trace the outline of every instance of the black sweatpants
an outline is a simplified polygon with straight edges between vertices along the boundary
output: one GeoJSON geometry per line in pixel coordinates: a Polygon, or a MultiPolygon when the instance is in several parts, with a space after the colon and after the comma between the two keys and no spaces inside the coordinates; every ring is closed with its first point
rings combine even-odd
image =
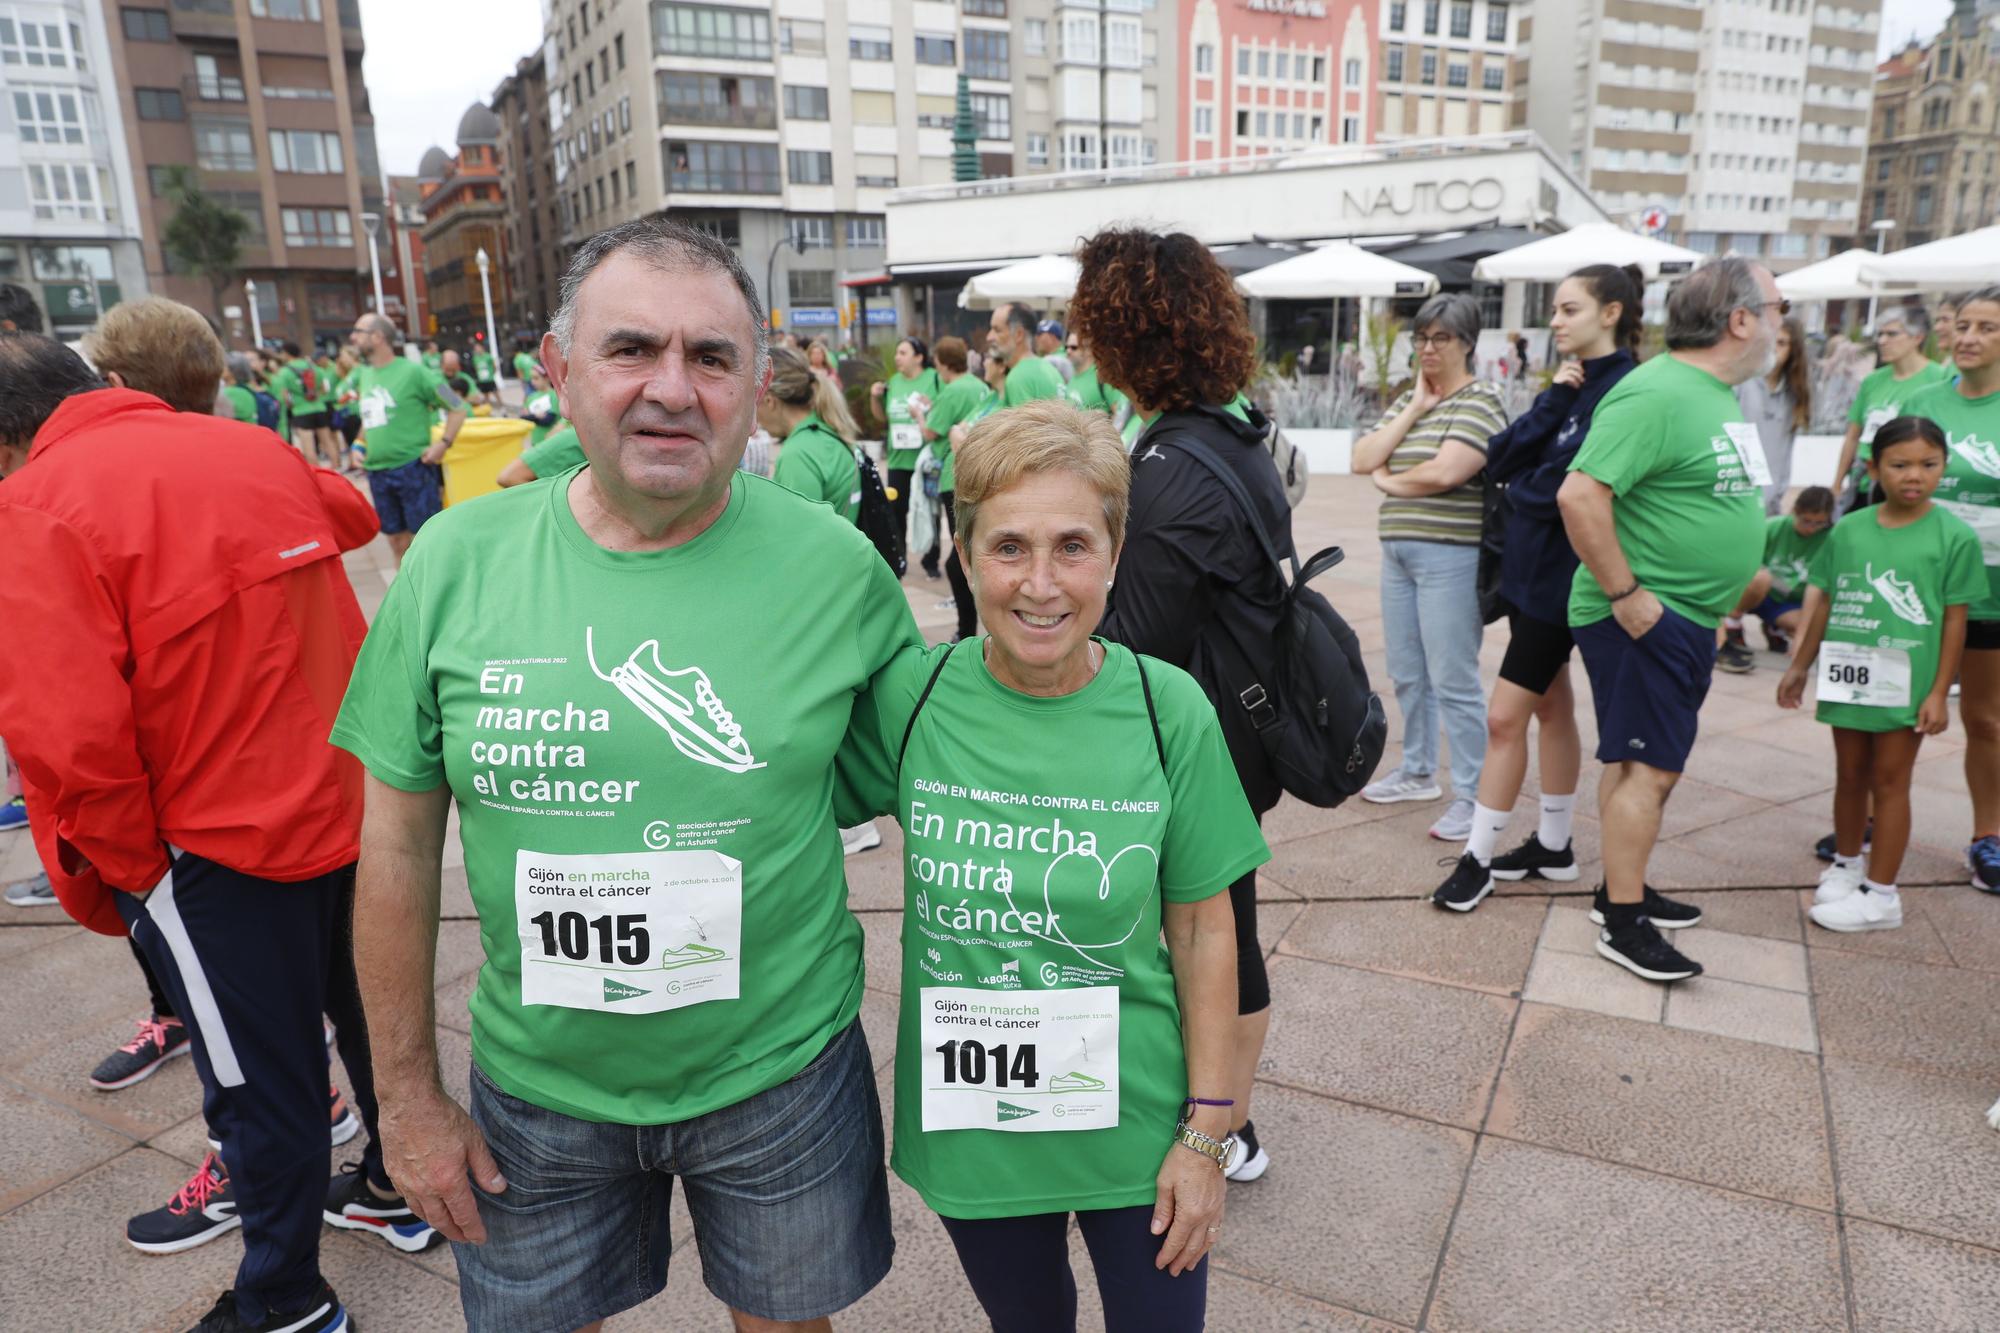
{"type": "MultiPolygon", "coordinates": [[[[1069,1213],[1046,1214],[975,1220],[940,1217],[994,1333],[1075,1333],[1078,1290],[1069,1259],[1067,1236],[1069,1213]]],[[[1209,1265],[1206,1258],[1176,1278],[1153,1265],[1166,1238],[1151,1234],[1152,1204],[1075,1212],[1091,1260],[1103,1305],[1107,1333],[1200,1333],[1204,1326],[1209,1265]]]]}
{"type": "Polygon", "coordinates": [[[242,1220],[244,1253],[234,1285],[241,1315],[256,1322],[269,1310],[293,1308],[315,1293],[319,1282],[318,1247],[330,1168],[327,1073],[321,1014],[332,1016],[355,1100],[370,1132],[370,1175],[380,1180],[377,1122],[365,1027],[353,978],[351,936],[343,921],[352,914],[354,866],[298,883],[268,882],[184,852],[148,898],[119,893],[116,905],[190,1033],[210,1133],[220,1141],[242,1220]]]}

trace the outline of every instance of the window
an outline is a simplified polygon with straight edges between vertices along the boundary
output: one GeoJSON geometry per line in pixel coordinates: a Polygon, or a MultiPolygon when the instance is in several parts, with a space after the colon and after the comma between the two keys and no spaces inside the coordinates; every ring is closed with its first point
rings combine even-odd
{"type": "Polygon", "coordinates": [[[1133,134],[1111,134],[1107,141],[1107,166],[1114,169],[1136,167],[1141,164],[1140,137],[1133,134]]]}
{"type": "Polygon", "coordinates": [[[1210,106],[1198,106],[1193,111],[1193,132],[1196,136],[1207,137],[1214,135],[1214,108],[1210,106]]]}
{"type": "Polygon", "coordinates": [[[801,250],[833,248],[833,218],[826,216],[793,216],[788,219],[790,236],[794,245],[801,250]]]}
{"type": "Polygon", "coordinates": [[[1441,0],[1424,0],[1423,34],[1433,36],[1438,35],[1441,6],[1441,0]]]}
{"type": "Polygon", "coordinates": [[[851,58],[856,60],[889,61],[893,59],[892,35],[890,28],[858,24],[849,26],[849,53],[851,58]]]}
{"type": "Polygon", "coordinates": [[[1464,0],[1458,0],[1452,5],[1450,29],[1452,38],[1464,39],[1470,36],[1472,24],[1472,6],[1464,0]]]}
{"type": "Polygon", "coordinates": [[[154,197],[162,197],[167,193],[173,172],[188,170],[186,163],[176,165],[155,165],[147,167],[147,176],[150,193],[154,197]]]}
{"type": "Polygon", "coordinates": [[[1915,225],[1927,225],[1933,221],[1935,203],[1934,189],[1929,183],[1918,187],[1915,192],[1914,221],[1915,225]]]}
{"type": "Polygon", "coordinates": [[[963,12],[968,15],[980,17],[1003,18],[1007,16],[1005,0],[963,0],[963,12]]]}
{"type": "Polygon", "coordinates": [[[621,32],[614,37],[613,50],[617,69],[621,71],[625,69],[626,63],[624,36],[621,32]]]}
{"type": "Polygon", "coordinates": [[[253,16],[296,21],[319,21],[322,17],[321,0],[250,0],[250,10],[253,16]]]}
{"type": "MultiPolygon", "coordinates": [[[[247,243],[262,246],[268,244],[261,194],[254,190],[209,189],[206,194],[217,203],[234,209],[243,216],[249,225],[243,236],[247,243]]],[[[385,262],[392,258],[384,255],[385,262]]]]}
{"type": "Polygon", "coordinates": [[[830,115],[826,89],[799,85],[786,85],[784,89],[784,113],[787,119],[814,121],[827,121],[830,115]]]}
{"type": "Polygon", "coordinates": [[[141,120],[168,121],[180,121],[185,119],[184,104],[178,89],[138,88],[134,90],[137,113],[141,120]]]}
{"type": "MultiPolygon", "coordinates": [[[[198,96],[203,100],[241,102],[246,100],[244,85],[239,74],[223,72],[216,57],[198,53],[194,58],[198,96]]],[[[298,90],[265,90],[269,93],[288,94],[298,90]]]]}
{"type": "Polygon", "coordinates": [[[301,174],[338,174],[344,170],[340,136],[331,132],[292,130],[273,130],[268,133],[274,171],[301,174]]]}
{"type": "Polygon", "coordinates": [[[1466,64],[1458,62],[1450,62],[1447,68],[1447,83],[1449,87],[1458,88],[1464,88],[1469,86],[1469,68],[1466,64]]]}
{"type": "Polygon", "coordinates": [[[1095,170],[1101,166],[1098,139],[1094,133],[1074,132],[1062,135],[1063,149],[1063,169],[1068,170],[1095,170]]]}
{"type": "Polygon", "coordinates": [[[823,308],[834,305],[834,274],[828,270],[790,269],[787,274],[789,302],[794,308],[802,306],[823,308]]]}
{"type": "Polygon", "coordinates": [[[1505,67],[1495,63],[1489,63],[1482,69],[1482,86],[1489,91],[1503,91],[1505,84],[1505,67]]]}
{"type": "Polygon", "coordinates": [[[631,126],[630,95],[621,98],[618,107],[619,133],[624,134],[630,132],[631,126]]]}
{"type": "Polygon", "coordinates": [[[668,142],[663,149],[670,190],[693,193],[777,194],[781,192],[778,151],[774,145],[691,141],[668,142]]]}
{"type": "Polygon", "coordinates": [[[122,10],[123,31],[126,39],[134,41],[170,42],[174,39],[169,18],[165,10],[131,8],[127,7],[122,10]]]}
{"type": "Polygon", "coordinates": [[[343,210],[285,207],[280,210],[285,242],[288,246],[317,246],[340,247],[350,246],[353,240],[350,216],[343,210]]]}
{"type": "Polygon", "coordinates": [[[1238,78],[1246,78],[1250,75],[1251,53],[1247,47],[1239,46],[1237,50],[1236,71],[1238,78]]]}
{"type": "Polygon", "coordinates": [[[875,216],[849,217],[845,223],[846,247],[853,249],[880,249],[886,246],[885,218],[875,216]]]}
{"type": "Polygon", "coordinates": [[[788,150],[787,155],[787,177],[793,185],[829,185],[833,183],[830,152],[802,150],[788,150]]]}
{"type": "Polygon", "coordinates": [[[1348,115],[1341,118],[1341,143],[1355,143],[1360,141],[1360,121],[1358,116],[1348,115]]]}
{"type": "Polygon", "coordinates": [[[107,220],[108,208],[94,167],[87,165],[31,164],[26,167],[34,215],[41,219],[107,220]]]}
{"type": "Polygon", "coordinates": [[[1399,32],[1404,31],[1407,19],[1407,5],[1406,0],[1392,0],[1389,9],[1388,27],[1390,31],[1399,32]]]}
{"type": "Polygon", "coordinates": [[[768,61],[771,56],[770,14],[763,12],[676,3],[657,3],[652,14],[656,50],[658,54],[768,61]]]}
{"type": "Polygon", "coordinates": [[[661,122],[724,125],[765,130],[776,127],[775,86],[770,78],[671,71],[661,71],[657,77],[661,122]]]}
{"type": "Polygon", "coordinates": [[[860,187],[894,188],[898,183],[896,158],[892,156],[860,155],[854,159],[855,184],[860,187]]]}
{"type": "Polygon", "coordinates": [[[38,23],[27,19],[20,20],[0,15],[0,64],[45,68],[74,68],[81,72],[86,69],[81,32],[77,24],[38,23]]]}
{"type": "Polygon", "coordinates": [[[965,53],[963,70],[969,77],[1002,80],[1010,79],[1008,34],[1003,31],[980,29],[965,29],[963,34],[965,53]]]}
{"type": "Polygon", "coordinates": [[[1487,24],[1486,37],[1489,42],[1505,42],[1508,38],[1509,5],[1489,0],[1487,11],[1487,24]]]}
{"type": "Polygon", "coordinates": [[[1357,58],[1348,58],[1343,65],[1343,87],[1349,89],[1355,89],[1359,87],[1362,81],[1362,61],[1357,58]]]}
{"type": "Polygon", "coordinates": [[[1437,56],[1435,52],[1427,51],[1422,53],[1420,65],[1420,82],[1425,85],[1435,85],[1437,78],[1437,56]]]}
{"type": "Polygon", "coordinates": [[[57,88],[28,86],[15,88],[12,95],[19,136],[24,143],[57,144],[81,144],[85,142],[85,130],[80,99],[88,95],[57,88]]]}
{"type": "Polygon", "coordinates": [[[196,119],[192,124],[197,166],[204,170],[230,172],[253,172],[258,170],[251,129],[247,122],[235,120],[210,120],[196,119]]]}
{"type": "Polygon", "coordinates": [[[1104,24],[1105,63],[1110,66],[1129,69],[1141,67],[1143,45],[1142,26],[1137,20],[1114,17],[1107,17],[1104,24]]]}
{"type": "Polygon", "coordinates": [[[1099,20],[1093,14],[1068,14],[1063,18],[1061,29],[1062,43],[1061,56],[1064,60],[1089,64],[1099,62],[1099,20]]]}
{"type": "Polygon", "coordinates": [[[1260,110],[1255,113],[1255,133],[1257,137],[1262,138],[1269,137],[1269,112],[1260,110]]]}
{"type": "Polygon", "coordinates": [[[1023,19],[1022,29],[1024,54],[1038,56],[1047,54],[1047,22],[1041,19],[1023,19]]]}
{"type": "Polygon", "coordinates": [[[1290,57],[1288,52],[1281,51],[1276,54],[1275,78],[1282,81],[1290,79],[1290,57]]]}
{"type": "Polygon", "coordinates": [[[1247,137],[1250,131],[1250,112],[1246,110],[1238,110],[1235,114],[1235,127],[1234,132],[1237,137],[1247,137]]]}
{"type": "Polygon", "coordinates": [[[1215,48],[1212,44],[1203,43],[1197,45],[1194,52],[1195,72],[1199,75],[1212,75],[1215,71],[1215,48]]]}
{"type": "Polygon", "coordinates": [[[917,64],[956,66],[956,40],[953,36],[918,33],[915,37],[915,59],[917,64]]]}
{"type": "Polygon", "coordinates": [[[823,22],[809,20],[787,19],[780,22],[780,49],[787,54],[821,55],[825,50],[825,31],[823,22]]]}
{"type": "Polygon", "coordinates": [[[1401,82],[1404,76],[1404,49],[1400,47],[1390,47],[1385,52],[1384,80],[1391,82],[1401,82]]]}
{"type": "Polygon", "coordinates": [[[1261,79],[1268,78],[1270,74],[1271,54],[1269,50],[1260,49],[1256,53],[1256,74],[1261,79]]]}
{"type": "MultiPolygon", "coordinates": [[[[1047,167],[1049,163],[1049,139],[1046,134],[1031,133],[1026,136],[1026,164],[1031,167],[1047,167]]],[[[1207,108],[1199,108],[1196,113],[1198,123],[1202,112],[1211,110],[1207,108]]]]}
{"type": "Polygon", "coordinates": [[[976,137],[982,139],[1011,139],[1011,96],[1004,94],[971,93],[970,105],[975,127],[976,137]]]}

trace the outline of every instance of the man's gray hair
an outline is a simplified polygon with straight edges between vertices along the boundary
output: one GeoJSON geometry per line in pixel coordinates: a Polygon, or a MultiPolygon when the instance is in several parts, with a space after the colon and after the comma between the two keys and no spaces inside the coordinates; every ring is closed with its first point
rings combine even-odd
{"type": "Polygon", "coordinates": [[[632,252],[656,267],[721,272],[731,279],[746,303],[754,332],[754,373],[760,379],[768,363],[769,338],[766,315],[754,281],[735,251],[711,234],[663,216],[651,216],[624,223],[594,234],[579,247],[559,283],[559,306],[549,326],[559,346],[567,355],[574,339],[579,291],[593,271],[616,253],[632,252]]]}
{"type": "Polygon", "coordinates": [[[1674,286],[1666,301],[1665,343],[1669,350],[1705,349],[1718,345],[1727,332],[1732,314],[1739,309],[1760,310],[1766,303],[1757,279],[1757,265],[1742,257],[1725,257],[1701,266],[1674,286]]]}
{"type": "Polygon", "coordinates": [[[253,375],[248,356],[240,352],[228,354],[225,359],[226,371],[232,381],[241,386],[246,386],[251,382],[253,375]]]}
{"type": "Polygon", "coordinates": [[[1924,307],[1896,305],[1882,310],[1877,322],[1877,330],[1882,325],[1892,321],[1900,323],[1908,334],[1919,339],[1925,338],[1931,327],[1931,316],[1924,307]]]}
{"type": "Polygon", "coordinates": [[[1033,307],[1021,302],[1016,301],[1006,303],[1003,319],[1004,323],[1019,330],[1032,341],[1039,319],[1037,312],[1033,307]]]}
{"type": "Polygon", "coordinates": [[[393,349],[398,341],[399,331],[396,325],[383,314],[371,312],[362,317],[370,332],[383,337],[393,349]]]}
{"type": "Polygon", "coordinates": [[[1466,293],[1442,293],[1431,297],[1419,308],[1412,325],[1412,333],[1421,333],[1434,327],[1459,339],[1467,349],[1468,365],[1481,333],[1482,323],[1479,303],[1466,293]]]}

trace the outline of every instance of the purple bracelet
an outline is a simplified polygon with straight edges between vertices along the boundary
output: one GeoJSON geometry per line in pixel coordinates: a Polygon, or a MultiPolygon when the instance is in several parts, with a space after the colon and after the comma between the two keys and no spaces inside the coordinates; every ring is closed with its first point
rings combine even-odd
{"type": "Polygon", "coordinates": [[[1233,1107],[1234,1103],[1233,1099],[1208,1099],[1189,1097],[1185,1101],[1191,1105],[1214,1107],[1233,1107]]]}

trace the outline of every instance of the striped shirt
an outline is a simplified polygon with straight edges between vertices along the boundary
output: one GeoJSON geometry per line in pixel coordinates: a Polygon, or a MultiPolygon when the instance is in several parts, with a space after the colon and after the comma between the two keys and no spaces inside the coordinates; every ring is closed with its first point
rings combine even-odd
{"type": "MultiPolygon", "coordinates": [[[[1387,464],[1392,476],[1434,459],[1447,439],[1457,440],[1485,454],[1488,439],[1506,426],[1507,416],[1499,385],[1476,379],[1449,396],[1418,420],[1391,454],[1387,464]]],[[[1379,509],[1379,537],[1384,540],[1411,540],[1475,546],[1480,543],[1483,524],[1483,471],[1451,491],[1415,498],[1385,497],[1379,509]]],[[[1387,409],[1376,429],[1389,424],[1408,406],[1412,393],[1406,392],[1387,409]]]]}

